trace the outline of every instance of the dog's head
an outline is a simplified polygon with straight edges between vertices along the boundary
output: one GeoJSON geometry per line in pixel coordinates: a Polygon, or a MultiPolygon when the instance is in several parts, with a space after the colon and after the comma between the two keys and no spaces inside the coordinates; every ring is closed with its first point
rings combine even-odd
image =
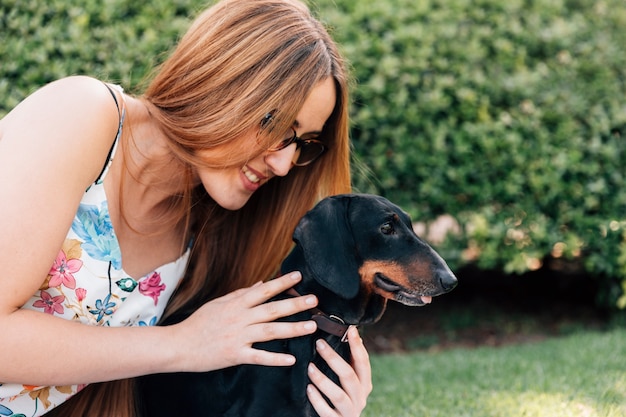
{"type": "Polygon", "coordinates": [[[426,243],[415,234],[409,215],[383,197],[364,194],[346,194],[326,198],[319,203],[301,219],[293,235],[296,247],[282,266],[284,272],[294,267],[304,268],[303,274],[308,275],[327,290],[346,300],[351,300],[358,297],[378,295],[383,298],[382,309],[386,300],[390,299],[411,306],[420,306],[431,302],[432,297],[451,291],[458,281],[443,259],[426,243]],[[304,265],[295,264],[292,258],[304,258],[304,265]]]}

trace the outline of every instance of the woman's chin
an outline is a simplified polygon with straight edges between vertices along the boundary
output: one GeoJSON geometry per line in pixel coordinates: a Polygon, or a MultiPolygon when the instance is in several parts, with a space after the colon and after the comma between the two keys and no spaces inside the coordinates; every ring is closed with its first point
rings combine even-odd
{"type": "Polygon", "coordinates": [[[213,198],[216,203],[221,207],[227,210],[231,211],[235,211],[241,209],[249,200],[252,194],[253,193],[237,193],[237,195],[221,196],[221,198],[213,198]]]}

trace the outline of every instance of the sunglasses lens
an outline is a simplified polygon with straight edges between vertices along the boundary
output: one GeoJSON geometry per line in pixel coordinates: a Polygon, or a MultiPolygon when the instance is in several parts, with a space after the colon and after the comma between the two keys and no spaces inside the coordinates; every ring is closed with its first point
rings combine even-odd
{"type": "Polygon", "coordinates": [[[308,165],[320,156],[324,152],[325,148],[323,144],[319,142],[315,141],[305,141],[299,149],[299,153],[298,158],[295,163],[295,165],[300,166],[308,165]]]}
{"type": "Polygon", "coordinates": [[[269,149],[271,151],[279,151],[285,148],[291,144],[294,140],[296,136],[296,134],[294,130],[293,129],[289,129],[285,135],[283,139],[282,139],[269,149]]]}
{"type": "MultiPolygon", "coordinates": [[[[297,145],[297,158],[294,164],[297,166],[304,166],[309,164],[323,154],[326,148],[322,142],[312,139],[304,139],[298,138],[295,129],[291,128],[285,133],[284,138],[267,150],[272,151],[280,151],[295,142],[297,145]]],[[[261,128],[263,129],[268,128],[272,120],[272,113],[268,113],[261,122],[261,128]]]]}

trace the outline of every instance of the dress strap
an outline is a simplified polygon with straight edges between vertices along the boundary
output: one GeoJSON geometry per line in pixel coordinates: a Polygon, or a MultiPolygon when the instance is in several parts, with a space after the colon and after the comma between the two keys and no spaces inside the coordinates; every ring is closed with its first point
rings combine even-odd
{"type": "MultiPolygon", "coordinates": [[[[119,121],[118,128],[115,139],[110,149],[103,167],[95,182],[93,183],[97,184],[102,183],[115,154],[116,149],[122,134],[122,128],[125,117],[126,111],[125,105],[123,97],[119,101],[115,92],[108,83],[104,83],[111,95],[115,103],[116,107],[118,111],[119,121]]],[[[115,85],[116,88],[123,92],[122,87],[115,85]]]]}

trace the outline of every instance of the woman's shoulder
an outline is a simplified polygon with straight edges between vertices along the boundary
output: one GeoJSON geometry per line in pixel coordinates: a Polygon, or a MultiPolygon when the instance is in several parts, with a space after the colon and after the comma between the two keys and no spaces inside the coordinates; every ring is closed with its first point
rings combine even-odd
{"type": "Polygon", "coordinates": [[[10,112],[7,117],[14,113],[20,113],[24,107],[31,111],[37,111],[52,112],[56,113],[65,109],[80,110],[80,113],[84,113],[94,109],[107,107],[113,102],[104,82],[91,77],[78,75],[63,78],[49,83],[39,88],[27,97],[10,112]]]}
{"type": "MultiPolygon", "coordinates": [[[[53,153],[49,157],[62,157],[60,153],[81,167],[83,175],[88,178],[98,174],[98,166],[101,167],[115,138],[118,128],[120,115],[116,103],[107,87],[102,81],[87,76],[71,76],[50,83],[40,88],[25,99],[0,121],[0,141],[6,144],[12,143],[12,148],[27,147],[32,155],[41,152],[53,153]]],[[[117,92],[118,102],[121,95],[117,92]]]]}

